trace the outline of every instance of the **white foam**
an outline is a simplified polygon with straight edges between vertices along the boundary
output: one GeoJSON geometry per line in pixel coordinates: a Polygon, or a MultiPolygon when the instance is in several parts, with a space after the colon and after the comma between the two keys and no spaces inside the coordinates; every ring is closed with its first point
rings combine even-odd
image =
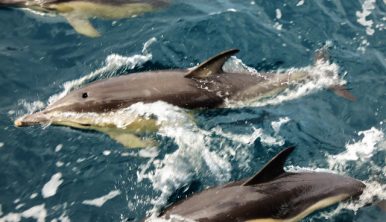
{"type": "Polygon", "coordinates": [[[211,131],[223,137],[246,145],[250,145],[254,143],[256,139],[261,138],[263,134],[263,133],[262,129],[260,129],[254,128],[254,130],[252,134],[245,135],[241,134],[235,134],[227,132],[225,132],[219,127],[215,127],[217,128],[213,128],[211,131]]]}
{"type": "Polygon", "coordinates": [[[39,100],[32,102],[28,102],[25,100],[21,100],[17,103],[25,109],[27,113],[33,113],[44,108],[45,107],[45,103],[39,100]]]}
{"type": "Polygon", "coordinates": [[[14,208],[17,210],[23,207],[24,206],[26,205],[23,203],[20,204],[19,204],[14,208]]]}
{"type": "Polygon", "coordinates": [[[63,147],[63,144],[58,144],[55,148],[55,152],[59,152],[63,147]]]}
{"type": "Polygon", "coordinates": [[[108,194],[101,197],[89,200],[86,200],[82,201],[82,204],[96,206],[96,207],[100,207],[104,205],[107,201],[112,199],[121,194],[121,191],[119,190],[114,190],[108,193],[108,194]]]}
{"type": "Polygon", "coordinates": [[[156,158],[154,157],[158,156],[159,152],[157,148],[155,147],[147,149],[142,149],[139,151],[139,155],[140,157],[149,158],[156,158]]]}
{"type": "Polygon", "coordinates": [[[282,24],[278,23],[280,22],[275,22],[273,27],[278,30],[281,31],[282,29],[282,24]]]}
{"type": "Polygon", "coordinates": [[[332,155],[328,157],[329,166],[333,168],[344,166],[347,161],[357,161],[357,163],[361,163],[365,162],[371,158],[375,152],[380,148],[379,143],[385,140],[384,133],[380,130],[374,127],[370,128],[372,129],[358,132],[358,136],[364,136],[361,140],[351,143],[346,144],[346,151],[336,155],[332,155]]]}
{"type": "Polygon", "coordinates": [[[304,0],[300,0],[296,5],[296,6],[300,6],[304,5],[305,0],[304,2],[304,0]]]}
{"type": "Polygon", "coordinates": [[[162,136],[172,138],[179,148],[175,152],[166,155],[163,160],[154,160],[158,153],[157,149],[145,150],[140,151],[139,156],[146,158],[150,158],[147,164],[141,166],[137,173],[139,181],[145,178],[150,179],[155,190],[161,191],[161,196],[154,202],[156,206],[163,206],[169,196],[177,189],[190,181],[197,172],[204,168],[214,175],[216,180],[221,182],[226,181],[230,178],[230,164],[220,155],[214,151],[209,150],[211,138],[207,136],[208,132],[197,127],[191,116],[185,110],[160,101],[148,104],[140,103],[134,104],[129,107],[107,115],[100,115],[95,117],[99,121],[114,124],[118,127],[124,127],[137,116],[147,117],[154,116],[160,126],[158,134],[162,136]],[[147,172],[151,165],[153,164],[155,171],[147,172]]]}
{"type": "Polygon", "coordinates": [[[64,164],[64,162],[60,161],[58,161],[54,164],[58,167],[62,167],[64,164]]]}
{"type": "Polygon", "coordinates": [[[21,221],[22,218],[31,218],[36,219],[37,222],[45,222],[45,219],[47,215],[47,211],[44,204],[42,204],[30,208],[20,213],[12,213],[14,212],[9,213],[3,217],[0,218],[0,221],[9,222],[17,222],[21,221]]]}
{"type": "Polygon", "coordinates": [[[362,5],[362,11],[357,11],[356,14],[357,18],[357,22],[365,27],[366,27],[366,31],[367,35],[373,35],[375,31],[374,32],[373,26],[374,22],[370,19],[371,20],[366,20],[366,17],[370,15],[375,8],[376,0],[365,0],[362,5]]]}
{"type": "Polygon", "coordinates": [[[88,81],[98,77],[98,79],[109,77],[111,77],[112,73],[123,67],[130,69],[132,69],[137,66],[142,64],[152,59],[152,54],[148,50],[151,44],[157,41],[157,39],[153,37],[146,42],[142,50],[142,54],[138,55],[134,55],[129,57],[123,56],[116,54],[109,55],[106,59],[105,66],[93,72],[78,79],[66,82],[63,85],[64,90],[60,93],[52,96],[49,98],[48,103],[50,104],[65,96],[69,92],[74,89],[78,88],[83,85],[88,81]]]}
{"type": "Polygon", "coordinates": [[[62,174],[63,173],[55,173],[48,182],[43,186],[42,190],[42,194],[43,198],[47,198],[55,195],[59,186],[63,183],[62,174]]]}
{"type": "Polygon", "coordinates": [[[0,142],[0,148],[1,148],[5,145],[4,142],[0,142]]]}
{"type": "Polygon", "coordinates": [[[209,172],[213,175],[215,180],[222,182],[229,180],[230,176],[229,170],[230,166],[229,162],[221,157],[213,151],[209,150],[210,139],[204,135],[206,133],[198,129],[192,129],[181,127],[172,127],[168,128],[164,128],[162,133],[174,139],[179,148],[174,153],[166,155],[164,159],[158,163],[156,161],[154,164],[156,168],[154,172],[149,173],[149,178],[152,182],[155,189],[162,192],[161,196],[156,200],[154,202],[156,211],[160,206],[164,206],[169,196],[177,189],[188,183],[199,172],[204,168],[208,168],[209,172]]]}
{"type": "Polygon", "coordinates": [[[278,121],[273,121],[271,124],[273,131],[274,129],[275,135],[278,135],[281,127],[282,125],[287,123],[291,120],[290,119],[289,117],[282,117],[281,119],[280,117],[278,121]]]}
{"type": "Polygon", "coordinates": [[[260,134],[260,139],[262,144],[267,146],[271,146],[275,145],[280,146],[284,145],[285,142],[284,139],[279,136],[274,137],[266,134],[264,134],[262,129],[260,129],[258,133],[260,134]]]}
{"type": "Polygon", "coordinates": [[[224,11],[220,11],[210,12],[209,15],[217,15],[222,14],[226,12],[238,12],[238,10],[233,8],[230,8],[224,11]]]}
{"type": "Polygon", "coordinates": [[[258,73],[255,69],[244,64],[241,59],[236,58],[238,57],[233,56],[231,58],[226,61],[222,68],[225,72],[234,73],[238,73],[238,72],[242,73],[244,72],[258,74],[258,73]]]}
{"type": "MultiPolygon", "coordinates": [[[[309,78],[300,84],[293,85],[292,87],[286,88],[283,92],[278,95],[272,97],[247,101],[239,101],[227,100],[225,106],[228,107],[244,107],[248,106],[259,107],[270,105],[277,105],[287,101],[293,100],[304,96],[309,94],[314,93],[323,89],[329,88],[335,85],[343,85],[347,82],[339,76],[339,67],[336,63],[322,62],[318,62],[314,65],[302,68],[292,68],[285,70],[280,70],[275,74],[289,74],[303,72],[309,73],[309,78]]],[[[262,74],[258,74],[261,76],[266,76],[262,74]]]]}
{"type": "Polygon", "coordinates": [[[277,145],[279,146],[284,145],[285,142],[283,138],[278,135],[280,130],[280,127],[291,120],[287,117],[282,117],[284,118],[281,118],[277,121],[273,121],[271,124],[273,129],[275,133],[274,136],[269,135],[265,133],[263,129],[259,128],[253,128],[253,132],[249,134],[244,135],[242,134],[235,134],[227,132],[224,132],[220,127],[216,127],[211,130],[213,132],[223,137],[239,143],[241,143],[245,145],[250,145],[252,144],[259,138],[262,144],[268,146],[272,146],[277,145]]]}
{"type": "Polygon", "coordinates": [[[111,150],[104,150],[103,153],[104,156],[109,156],[111,154],[111,150]]]}
{"type": "Polygon", "coordinates": [[[285,170],[289,172],[319,172],[330,173],[339,174],[339,172],[329,169],[325,168],[311,167],[303,167],[291,165],[287,166],[285,166],[285,170]]]}
{"type": "Polygon", "coordinates": [[[275,11],[276,15],[276,19],[278,19],[278,20],[282,18],[282,14],[280,9],[276,9],[275,11]]]}
{"type": "Polygon", "coordinates": [[[238,10],[233,8],[230,8],[226,10],[229,12],[238,12],[238,10]]]}
{"type": "Polygon", "coordinates": [[[38,195],[38,193],[33,193],[30,195],[30,199],[33,199],[37,197],[38,195]]]}

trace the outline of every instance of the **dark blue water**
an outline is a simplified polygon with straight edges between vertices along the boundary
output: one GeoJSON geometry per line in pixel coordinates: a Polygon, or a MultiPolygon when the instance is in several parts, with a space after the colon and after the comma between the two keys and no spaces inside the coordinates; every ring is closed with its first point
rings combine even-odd
{"type": "MultiPolygon", "coordinates": [[[[176,0],[167,8],[133,18],[114,21],[96,19],[91,22],[104,35],[94,39],[77,34],[61,16],[43,16],[19,9],[0,9],[0,83],[1,87],[0,116],[0,221],[126,221],[143,219],[153,208],[207,187],[250,176],[286,145],[296,145],[297,149],[288,162],[291,169],[332,170],[337,173],[357,178],[367,183],[366,197],[356,202],[331,207],[307,217],[304,221],[385,221],[386,215],[374,206],[359,207],[366,203],[386,198],[386,144],[384,123],[386,119],[386,31],[386,2],[381,0],[341,1],[248,1],[235,0],[191,1],[176,0]],[[18,117],[47,104],[49,98],[64,91],[64,83],[90,75],[92,80],[139,71],[190,67],[225,49],[238,48],[242,51],[236,56],[246,65],[261,72],[283,69],[309,67],[313,61],[313,52],[328,42],[331,59],[339,68],[338,74],[347,81],[352,94],[358,98],[355,102],[348,101],[327,90],[317,90],[301,96],[288,97],[283,102],[273,98],[265,105],[202,111],[194,114],[194,125],[184,125],[176,129],[170,128],[154,136],[158,142],[157,148],[145,150],[129,150],[102,133],[50,126],[46,127],[14,128],[13,121],[18,117]],[[152,42],[144,51],[144,44],[152,42]],[[366,27],[364,20],[371,21],[366,27]]],[[[184,110],[177,110],[177,118],[184,110]]],[[[154,107],[153,113],[162,112],[154,107]]]]}

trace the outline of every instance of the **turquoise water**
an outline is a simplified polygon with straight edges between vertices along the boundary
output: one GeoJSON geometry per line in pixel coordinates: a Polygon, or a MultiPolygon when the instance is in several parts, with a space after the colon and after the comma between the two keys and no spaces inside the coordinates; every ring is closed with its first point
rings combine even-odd
{"type": "Polygon", "coordinates": [[[94,39],[78,35],[61,16],[44,16],[20,9],[0,9],[0,83],[1,87],[0,114],[0,221],[53,221],[137,221],[159,208],[182,196],[205,188],[252,175],[268,160],[285,146],[296,145],[297,149],[287,164],[290,170],[308,169],[327,170],[361,179],[369,185],[362,200],[321,210],[303,221],[385,221],[386,215],[373,206],[362,207],[365,203],[386,198],[386,144],[384,123],[386,119],[386,46],[385,42],[386,2],[381,0],[351,1],[237,1],[233,0],[189,1],[176,0],[165,9],[132,18],[113,21],[96,19],[91,22],[104,35],[94,39]],[[180,123],[165,126],[160,132],[150,136],[158,141],[158,147],[144,150],[129,150],[102,133],[53,126],[22,128],[14,128],[13,121],[18,117],[43,107],[67,89],[75,88],[94,80],[138,71],[190,67],[223,50],[230,48],[239,48],[241,52],[226,65],[237,70],[247,67],[258,72],[306,68],[313,64],[313,52],[327,43],[330,47],[331,66],[326,67],[346,81],[351,93],[358,98],[355,102],[348,101],[323,88],[324,77],[311,86],[316,90],[298,89],[268,100],[224,109],[206,110],[195,113],[193,123],[186,111],[161,103],[146,106],[150,112],[180,123]]]}

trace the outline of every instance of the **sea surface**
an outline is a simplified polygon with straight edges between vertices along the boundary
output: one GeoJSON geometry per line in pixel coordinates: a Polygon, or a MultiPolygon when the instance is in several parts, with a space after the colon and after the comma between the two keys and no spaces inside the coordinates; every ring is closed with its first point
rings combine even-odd
{"type": "MultiPolygon", "coordinates": [[[[386,198],[386,11],[386,0],[326,0],[322,1],[300,0],[281,1],[245,0],[196,0],[192,1],[174,0],[169,7],[142,15],[116,21],[96,19],[91,21],[102,34],[100,38],[89,38],[76,33],[63,17],[37,14],[25,9],[0,8],[0,221],[140,221],[180,198],[210,187],[251,176],[272,157],[286,146],[296,145],[296,149],[287,162],[287,170],[296,171],[302,170],[327,171],[360,179],[368,185],[360,200],[342,203],[317,212],[302,220],[311,222],[328,221],[342,222],[351,221],[386,221],[386,214],[370,204],[386,198]],[[141,71],[192,67],[221,51],[230,48],[239,48],[240,52],[226,63],[225,69],[234,71],[273,72],[303,69],[311,69],[316,73],[326,71],[333,75],[320,75],[317,82],[287,90],[278,96],[255,102],[232,104],[224,108],[191,112],[160,102],[152,104],[136,104],[126,110],[150,113],[158,117],[165,123],[158,132],[148,136],[158,141],[156,147],[144,149],[127,149],[103,133],[53,126],[37,126],[17,129],[13,123],[18,117],[40,109],[74,89],[96,80],[141,71]],[[336,95],[325,87],[332,81],[344,82],[357,101],[350,101],[336,95]],[[330,63],[318,66],[313,65],[314,51],[324,46],[329,46],[330,63]]],[[[112,121],[119,122],[121,113],[117,113],[112,121]]]]}

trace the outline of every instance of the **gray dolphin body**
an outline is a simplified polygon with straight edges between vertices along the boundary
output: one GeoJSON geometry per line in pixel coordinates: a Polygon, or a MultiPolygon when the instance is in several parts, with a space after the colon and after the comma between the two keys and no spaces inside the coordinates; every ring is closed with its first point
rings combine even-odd
{"type": "Polygon", "coordinates": [[[0,7],[13,7],[28,8],[39,12],[60,14],[65,17],[70,24],[77,32],[90,37],[98,37],[100,34],[92,25],[89,21],[89,19],[97,17],[98,18],[115,20],[130,17],[155,10],[166,6],[169,4],[169,0],[0,0],[0,7]]]}
{"type": "MultiPolygon", "coordinates": [[[[222,106],[226,100],[235,100],[240,101],[265,97],[273,96],[290,86],[312,77],[312,73],[302,70],[296,71],[289,73],[278,74],[260,75],[248,73],[226,73],[222,71],[222,67],[229,57],[238,52],[236,48],[221,53],[207,60],[192,70],[175,70],[153,71],[126,75],[103,80],[97,81],[79,89],[72,91],[62,98],[50,105],[42,111],[24,117],[16,121],[16,126],[23,126],[41,123],[50,122],[50,119],[45,119],[45,115],[55,112],[74,112],[81,113],[86,112],[105,113],[127,107],[135,103],[140,102],[149,103],[159,101],[163,101],[179,107],[190,109],[203,108],[212,108],[222,106]]],[[[350,98],[349,93],[342,88],[339,88],[346,98],[350,98]]]]}
{"type": "Polygon", "coordinates": [[[361,182],[352,178],[329,173],[313,172],[295,173],[285,172],[283,168],[285,161],[294,148],[291,147],[284,150],[276,156],[255,175],[251,178],[247,180],[234,182],[218,187],[208,189],[200,193],[196,194],[169,207],[159,216],[163,218],[168,219],[172,217],[205,222],[243,221],[266,222],[275,222],[284,221],[289,222],[298,221],[315,211],[329,206],[350,198],[358,196],[363,192],[365,185],[361,182]]]}
{"type": "MultiPolygon", "coordinates": [[[[289,73],[262,75],[247,73],[226,73],[222,71],[222,67],[229,57],[237,53],[238,49],[231,49],[213,57],[191,70],[173,70],[155,71],[126,75],[98,81],[71,92],[42,111],[21,117],[15,121],[15,126],[23,126],[52,123],[58,125],[65,125],[80,128],[92,128],[97,130],[106,126],[97,126],[90,120],[85,119],[57,118],[52,114],[67,112],[84,113],[106,113],[127,107],[138,102],[149,103],[159,101],[163,101],[179,107],[190,109],[203,108],[212,108],[222,106],[226,100],[242,101],[264,97],[273,96],[290,86],[306,80],[312,78],[312,74],[304,70],[300,70],[289,73]]],[[[336,87],[344,97],[350,95],[341,87],[336,87]]],[[[147,122],[149,128],[156,129],[155,124],[147,122]]],[[[140,124],[135,124],[134,129],[140,124]]]]}

